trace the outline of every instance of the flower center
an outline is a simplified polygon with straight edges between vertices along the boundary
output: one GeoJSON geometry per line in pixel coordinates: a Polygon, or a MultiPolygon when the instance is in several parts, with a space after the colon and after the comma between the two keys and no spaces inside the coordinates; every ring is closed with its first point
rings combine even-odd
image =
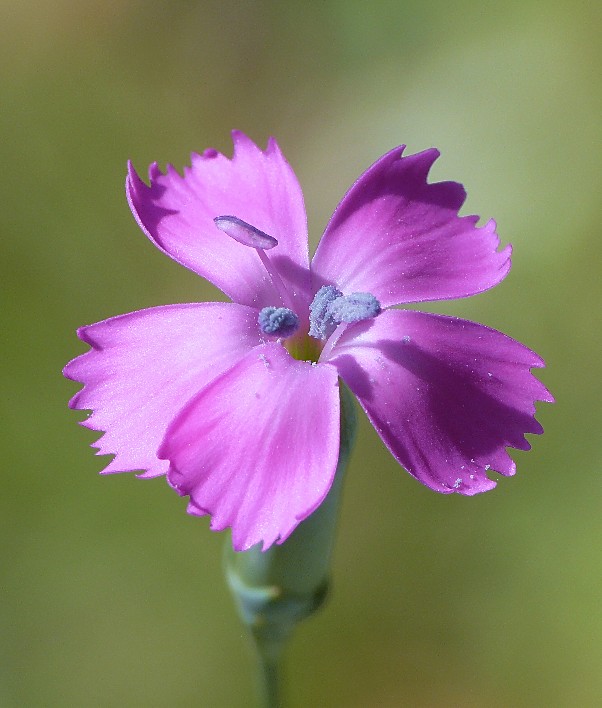
{"type": "Polygon", "coordinates": [[[379,301],[370,293],[353,293],[346,296],[333,285],[322,286],[316,293],[310,307],[309,330],[307,334],[297,333],[301,322],[294,310],[294,303],[283,281],[271,262],[266,252],[278,245],[277,239],[235,216],[224,215],[213,218],[217,228],[241,244],[255,249],[265,268],[282,303],[282,307],[272,306],[265,307],[259,312],[258,325],[264,334],[287,340],[286,347],[295,358],[317,361],[321,352],[325,355],[329,355],[347,325],[376,317],[382,311],[379,301]]]}

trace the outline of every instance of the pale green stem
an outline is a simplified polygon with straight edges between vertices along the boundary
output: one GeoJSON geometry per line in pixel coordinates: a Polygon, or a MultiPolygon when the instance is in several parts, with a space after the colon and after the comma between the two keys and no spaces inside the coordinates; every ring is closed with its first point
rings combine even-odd
{"type": "Polygon", "coordinates": [[[296,624],[316,611],[323,603],[328,591],[330,567],[344,474],[355,436],[356,419],[353,397],[341,381],[341,437],[339,459],[334,482],[326,498],[317,510],[301,523],[282,545],[275,545],[263,553],[258,545],[245,552],[234,552],[229,541],[226,547],[225,568],[227,578],[242,620],[249,628],[255,640],[260,662],[260,677],[265,708],[283,708],[280,691],[282,654],[296,624]]]}

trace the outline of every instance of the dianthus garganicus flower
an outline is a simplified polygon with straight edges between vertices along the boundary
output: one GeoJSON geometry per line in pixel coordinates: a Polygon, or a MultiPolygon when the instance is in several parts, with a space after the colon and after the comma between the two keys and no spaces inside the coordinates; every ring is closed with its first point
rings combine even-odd
{"type": "Polygon", "coordinates": [[[264,152],[242,133],[233,132],[234,154],[232,160],[212,149],[193,156],[182,177],[169,165],[164,175],[153,163],[148,187],[130,166],[126,187],[129,204],[142,230],[161,251],[219,287],[233,302],[167,305],[122,315],[79,329],[78,334],[92,349],[66,365],[65,376],[85,384],[69,405],[94,411],[82,424],[105,433],[95,445],[101,454],[115,455],[103,472],[142,471],[141,478],[165,475],[173,488],[189,498],[189,513],[211,516],[211,529],[231,527],[234,549],[242,551],[262,541],[264,549],[281,542],[320,505],[332,484],[339,452],[339,377],[350,387],[391,453],[415,478],[437,492],[471,495],[494,488],[488,469],[512,476],[516,468],[505,448],[530,449],[523,434],[543,432],[535,417],[535,400],[552,401],[550,393],[529,371],[544,364],[534,352],[499,332],[473,322],[394,307],[401,304],[470,296],[497,285],[510,270],[510,246],[500,250],[493,220],[477,228],[478,216],[457,216],[466,196],[462,186],[454,182],[427,183],[427,173],[439,154],[434,149],[403,157],[401,146],[384,155],[357,180],[335,210],[310,264],[305,208],[299,182],[273,139],[264,152]]]}

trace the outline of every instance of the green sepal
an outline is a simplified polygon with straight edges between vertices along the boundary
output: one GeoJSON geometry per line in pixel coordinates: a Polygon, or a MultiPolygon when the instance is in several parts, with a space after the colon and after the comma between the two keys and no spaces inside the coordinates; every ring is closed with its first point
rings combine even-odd
{"type": "Polygon", "coordinates": [[[301,523],[283,544],[273,546],[263,553],[259,544],[245,552],[235,552],[229,541],[225,550],[225,573],[242,621],[252,632],[261,655],[269,661],[276,661],[296,624],[316,611],[323,603],[328,593],[331,562],[344,475],[355,436],[356,422],[354,399],[346,386],[340,381],[341,417],[341,438],[338,464],[332,487],[322,504],[306,519],[301,523]]]}

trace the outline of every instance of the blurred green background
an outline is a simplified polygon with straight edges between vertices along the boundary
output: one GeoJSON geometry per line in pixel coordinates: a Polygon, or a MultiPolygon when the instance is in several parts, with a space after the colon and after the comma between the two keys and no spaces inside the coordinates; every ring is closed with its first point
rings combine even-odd
{"type": "Polygon", "coordinates": [[[230,128],[241,128],[261,144],[275,134],[304,187],[313,246],[339,198],[360,172],[385,151],[403,141],[412,153],[434,145],[443,151],[432,178],[462,180],[470,195],[464,212],[497,218],[502,241],[514,243],[514,269],[502,286],[472,299],[424,307],[484,322],[524,342],[543,355],[549,366],[539,376],[557,396],[556,406],[538,406],[545,432],[530,453],[515,453],[519,473],[480,498],[441,497],[425,489],[399,468],[364,419],[348,476],[336,555],[333,597],[323,612],[300,628],[289,652],[290,707],[451,706],[597,706],[602,704],[600,367],[600,208],[601,6],[598,2],[361,2],[357,0],[220,2],[113,0],[14,2],[0,1],[0,180],[2,184],[3,450],[0,706],[252,706],[252,652],[233,611],[219,568],[224,535],[209,533],[206,521],[186,516],[183,502],[160,480],[139,481],[133,475],[97,476],[104,463],[86,446],[98,436],[78,426],[66,403],[78,386],[61,378],[62,364],[85,349],[73,334],[77,326],[146,306],[219,298],[217,291],[158,252],[142,235],[129,212],[122,189],[127,157],[143,172],[152,160],[183,166],[190,151],[212,146],[231,154],[230,128]]]}

